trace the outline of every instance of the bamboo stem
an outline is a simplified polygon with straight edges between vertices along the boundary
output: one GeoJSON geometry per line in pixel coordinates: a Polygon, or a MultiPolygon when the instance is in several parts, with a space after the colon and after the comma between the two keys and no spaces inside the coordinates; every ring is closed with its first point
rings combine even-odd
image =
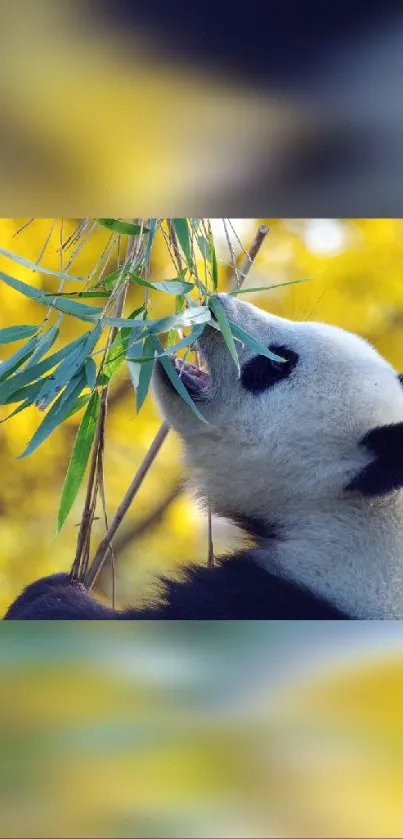
{"type": "MultiPolygon", "coordinates": [[[[165,421],[161,426],[133,479],[108,529],[97,550],[92,563],[84,576],[84,584],[90,589],[94,583],[110,550],[112,541],[121,523],[161,447],[167,436],[170,429],[165,421]]],[[[258,230],[240,269],[235,272],[234,277],[237,283],[237,273],[240,278],[238,288],[242,285],[269,231],[267,225],[261,225],[258,230]]],[[[211,512],[209,507],[208,542],[208,564],[211,568],[214,563],[211,512]]],[[[180,268],[182,262],[174,229],[170,224],[170,230],[177,260],[180,268]]]]}
{"type": "Polygon", "coordinates": [[[84,583],[90,590],[105,560],[114,536],[120,524],[128,510],[152,463],[154,460],[169,432],[169,427],[167,423],[163,423],[160,427],[147,453],[135,475],[108,529],[97,550],[92,563],[85,576],[84,583]]]}

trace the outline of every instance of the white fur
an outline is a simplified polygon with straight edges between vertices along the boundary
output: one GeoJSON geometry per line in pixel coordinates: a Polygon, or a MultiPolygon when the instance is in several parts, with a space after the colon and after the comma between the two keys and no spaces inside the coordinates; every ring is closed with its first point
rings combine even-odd
{"type": "MultiPolygon", "coordinates": [[[[199,422],[157,369],[154,378],[154,389],[163,415],[184,440],[186,456],[201,494],[208,497],[217,515],[258,516],[277,527],[284,538],[270,540],[255,550],[255,560],[319,593],[356,618],[403,618],[403,494],[401,490],[373,500],[345,490],[346,485],[371,459],[371,454],[358,446],[363,436],[374,427],[403,421],[403,389],[392,366],[366,341],[341,329],[321,323],[289,321],[267,313],[252,305],[226,295],[219,295],[229,317],[265,344],[285,345],[299,354],[299,361],[291,376],[258,395],[247,392],[238,380],[236,367],[219,333],[207,326],[199,343],[211,373],[210,398],[199,406],[210,425],[199,422]]],[[[238,349],[241,366],[256,354],[246,347],[238,349]]]]}

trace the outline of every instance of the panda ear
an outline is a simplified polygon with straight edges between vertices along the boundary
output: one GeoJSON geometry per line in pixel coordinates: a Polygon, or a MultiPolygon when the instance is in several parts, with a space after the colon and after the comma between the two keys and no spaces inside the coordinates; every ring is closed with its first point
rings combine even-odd
{"type": "Polygon", "coordinates": [[[373,456],[373,460],[356,475],[345,489],[358,491],[368,497],[373,497],[385,495],[395,490],[403,487],[403,422],[389,425],[376,427],[366,434],[360,442],[373,456]]]}

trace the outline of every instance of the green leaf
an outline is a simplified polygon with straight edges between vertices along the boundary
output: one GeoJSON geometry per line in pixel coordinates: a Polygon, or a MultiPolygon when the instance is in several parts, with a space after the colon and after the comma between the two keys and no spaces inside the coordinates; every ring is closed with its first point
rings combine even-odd
{"type": "MultiPolygon", "coordinates": [[[[176,353],[182,349],[195,343],[201,335],[205,327],[205,323],[195,327],[189,335],[185,337],[175,344],[167,347],[169,348],[159,354],[158,357],[171,355],[176,353]]],[[[152,361],[154,359],[154,355],[148,357],[144,356],[128,357],[127,360],[130,361],[144,364],[144,362],[152,361]]]]}
{"type": "Polygon", "coordinates": [[[0,344],[8,344],[28,338],[36,334],[39,328],[38,326],[24,325],[18,325],[1,329],[0,330],[0,344]]]}
{"type": "Polygon", "coordinates": [[[183,312],[157,320],[132,320],[121,318],[113,318],[106,317],[104,320],[105,324],[117,327],[125,327],[133,329],[140,325],[145,327],[145,331],[141,337],[145,337],[149,334],[157,334],[167,332],[171,329],[182,328],[194,325],[200,323],[205,323],[211,320],[211,314],[207,306],[196,306],[183,312]]]}
{"type": "Polygon", "coordinates": [[[174,329],[175,330],[171,330],[168,332],[166,345],[168,348],[172,347],[175,343],[177,341],[178,331],[174,329]]]}
{"type": "Polygon", "coordinates": [[[155,349],[152,336],[150,336],[143,342],[143,355],[146,357],[151,355],[151,359],[143,362],[140,369],[138,381],[138,385],[136,389],[136,404],[137,412],[139,413],[147,395],[151,380],[154,364],[155,349]]]}
{"type": "Polygon", "coordinates": [[[88,358],[86,362],[84,367],[85,371],[86,383],[90,390],[93,391],[96,385],[97,375],[97,370],[95,362],[92,358],[88,358]]]}
{"type": "Polygon", "coordinates": [[[135,391],[137,391],[141,369],[141,364],[134,362],[128,360],[128,367],[135,391]]]}
{"type": "Polygon", "coordinates": [[[0,279],[15,290],[43,305],[49,306],[84,320],[93,320],[102,313],[101,307],[95,307],[84,304],[80,304],[72,300],[66,300],[50,293],[37,289],[0,271],[0,279]]]}
{"type": "Polygon", "coordinates": [[[234,296],[256,292],[263,292],[280,288],[286,286],[308,281],[311,277],[301,278],[289,281],[283,283],[279,283],[264,287],[242,288],[227,292],[229,295],[234,296]]]}
{"type": "Polygon", "coordinates": [[[66,420],[68,419],[80,410],[87,404],[90,399],[92,394],[86,394],[80,395],[64,419],[66,420]]]}
{"type": "Polygon", "coordinates": [[[150,219],[150,224],[149,224],[147,244],[145,250],[144,257],[144,261],[145,265],[148,265],[150,257],[152,245],[153,243],[157,228],[157,219],[150,219]]]}
{"type": "Polygon", "coordinates": [[[29,407],[32,407],[32,400],[28,399],[24,402],[23,402],[9,414],[4,418],[0,420],[0,424],[10,419],[22,411],[29,407]]]}
{"type": "Polygon", "coordinates": [[[24,451],[19,457],[19,459],[25,458],[38,448],[50,435],[55,429],[59,425],[65,420],[72,407],[76,402],[83,388],[84,383],[84,379],[81,375],[71,381],[59,396],[48,411],[43,421],[38,428],[24,451]]]}
{"type": "Polygon", "coordinates": [[[270,351],[267,347],[244,330],[232,321],[228,319],[232,334],[243,343],[260,354],[265,356],[274,361],[284,363],[286,360],[270,351]]]}
{"type": "Polygon", "coordinates": [[[34,336],[25,345],[21,347],[6,360],[1,363],[0,370],[0,382],[3,382],[7,378],[11,377],[13,372],[21,366],[33,353],[38,343],[38,337],[34,336]]]}
{"type": "Polygon", "coordinates": [[[54,344],[59,334],[59,324],[57,323],[45,332],[39,340],[36,348],[25,367],[27,369],[37,363],[39,359],[43,357],[54,344]]]}
{"type": "Polygon", "coordinates": [[[46,305],[85,321],[93,321],[99,318],[103,310],[101,307],[78,303],[74,300],[64,298],[57,295],[46,293],[43,299],[39,301],[46,305]]]}
{"type": "Polygon", "coordinates": [[[88,291],[86,292],[59,292],[56,294],[49,292],[44,292],[48,296],[60,298],[73,298],[71,299],[80,298],[110,298],[110,292],[106,291],[88,291]]]}
{"type": "Polygon", "coordinates": [[[2,383],[0,380],[0,404],[6,404],[10,397],[26,385],[42,376],[46,372],[56,366],[57,363],[73,352],[74,348],[80,344],[85,338],[87,334],[84,334],[52,355],[28,369],[24,369],[23,371],[12,376],[2,383]]]}
{"type": "Polygon", "coordinates": [[[237,352],[228,319],[224,308],[218,299],[211,297],[209,300],[209,306],[215,315],[222,334],[229,351],[236,365],[239,373],[239,361],[237,352]]]}
{"type": "Polygon", "coordinates": [[[108,275],[97,282],[92,288],[97,289],[100,285],[104,286],[109,290],[105,294],[110,293],[115,287],[116,280],[120,277],[123,281],[127,273],[127,269],[119,269],[115,270],[108,275]]]}
{"type": "Polygon", "coordinates": [[[143,286],[177,296],[191,291],[194,287],[194,283],[177,280],[175,279],[152,283],[134,274],[130,274],[130,280],[137,285],[143,286]]]}
{"type": "Polygon", "coordinates": [[[72,452],[68,468],[63,487],[58,516],[58,531],[59,533],[70,512],[76,498],[84,476],[95,434],[97,422],[100,410],[100,396],[96,390],[90,398],[84,415],[79,426],[72,452]]]}
{"type": "Polygon", "coordinates": [[[186,303],[186,299],[185,295],[181,294],[177,296],[175,303],[175,314],[179,314],[180,312],[184,311],[186,303]]]}
{"type": "Polygon", "coordinates": [[[198,236],[197,237],[197,241],[198,245],[203,257],[206,259],[211,260],[211,256],[209,243],[205,237],[201,235],[200,235],[198,236]]]}
{"type": "Polygon", "coordinates": [[[213,287],[216,292],[218,285],[218,270],[214,240],[212,235],[210,232],[209,237],[209,243],[210,259],[212,271],[212,275],[213,287]]]}
{"type": "Polygon", "coordinates": [[[13,392],[8,398],[4,400],[4,404],[10,404],[23,401],[25,400],[33,405],[37,396],[44,384],[44,380],[40,379],[40,380],[28,385],[27,386],[13,392]]]}
{"type": "Polygon", "coordinates": [[[0,254],[32,270],[42,274],[45,274],[57,277],[61,279],[69,280],[78,282],[82,282],[83,278],[74,276],[63,272],[48,269],[25,258],[19,255],[0,247],[0,254]]]}
{"type": "Polygon", "coordinates": [[[123,338],[116,338],[112,344],[106,356],[101,375],[101,383],[106,384],[111,380],[125,359],[130,341],[130,337],[123,338]]]}
{"type": "Polygon", "coordinates": [[[169,358],[163,355],[164,350],[158,338],[153,337],[152,340],[156,349],[160,356],[160,362],[172,384],[175,389],[181,397],[191,409],[198,419],[207,424],[207,420],[202,415],[197,408],[184,385],[179,377],[173,364],[169,358]]]}
{"type": "Polygon", "coordinates": [[[169,294],[175,295],[182,295],[189,292],[194,289],[195,285],[192,283],[186,281],[170,280],[159,282],[152,283],[153,288],[157,289],[169,294]]]}
{"type": "MultiPolygon", "coordinates": [[[[122,328],[118,332],[107,354],[102,370],[101,380],[102,384],[106,384],[110,381],[125,359],[129,345],[132,341],[135,334],[132,329],[122,328]]],[[[144,306],[134,310],[129,316],[129,320],[136,319],[139,314],[144,311],[144,306]]],[[[140,319],[141,328],[139,325],[139,334],[143,331],[142,326],[142,322],[140,319]]]]}
{"type": "Polygon", "coordinates": [[[172,219],[172,225],[176,234],[179,244],[185,257],[189,270],[193,271],[194,269],[192,256],[191,252],[189,230],[188,222],[186,218],[182,218],[178,219],[172,219]]]}
{"type": "Polygon", "coordinates": [[[141,226],[133,223],[123,221],[119,219],[111,218],[101,219],[103,218],[96,218],[96,222],[100,225],[119,234],[136,235],[142,232],[145,233],[149,232],[147,228],[141,226]]]}
{"type": "Polygon", "coordinates": [[[83,336],[81,336],[83,340],[73,350],[59,365],[52,375],[50,384],[49,380],[45,383],[43,389],[38,395],[36,403],[42,409],[47,407],[66,384],[77,375],[86,362],[93,349],[100,337],[102,330],[102,326],[99,322],[94,329],[89,331],[83,336]]]}
{"type": "MultiPolygon", "coordinates": [[[[144,304],[138,308],[137,308],[130,313],[127,320],[131,321],[137,319],[137,323],[141,324],[144,322],[145,310],[144,304]],[[142,314],[144,319],[139,319],[138,316],[142,314]]],[[[119,331],[118,335],[121,335],[123,340],[127,337],[132,338],[133,334],[132,329],[123,327],[119,331]]]]}

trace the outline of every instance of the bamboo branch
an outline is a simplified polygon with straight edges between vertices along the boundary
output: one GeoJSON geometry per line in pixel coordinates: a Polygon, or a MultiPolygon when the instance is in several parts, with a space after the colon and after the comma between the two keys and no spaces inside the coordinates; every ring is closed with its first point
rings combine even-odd
{"type": "MultiPolygon", "coordinates": [[[[93,585],[104,563],[117,530],[121,523],[161,447],[167,436],[170,429],[165,421],[161,426],[133,479],[118,509],[116,514],[98,548],[90,567],[86,572],[83,583],[90,589],[93,585]]],[[[251,267],[268,233],[267,225],[261,225],[258,230],[247,254],[238,272],[240,276],[239,287],[241,286],[251,267]]],[[[180,268],[182,263],[175,232],[171,223],[170,231],[177,260],[180,268]]],[[[209,545],[208,562],[211,567],[214,561],[211,520],[210,514],[209,529],[209,545]]]]}
{"type": "Polygon", "coordinates": [[[105,536],[98,547],[92,563],[85,576],[84,581],[85,585],[90,589],[95,581],[108,553],[113,538],[119,526],[131,504],[148,471],[168,434],[169,428],[168,423],[163,423],[153,441],[147,453],[133,479],[113,519],[105,536]]]}
{"type": "MultiPolygon", "coordinates": [[[[166,494],[149,514],[139,521],[136,521],[117,535],[114,544],[114,557],[116,561],[126,548],[141,539],[148,530],[155,525],[159,524],[174,501],[183,493],[184,489],[183,485],[178,481],[166,494]]],[[[98,582],[105,568],[105,565],[98,577],[98,582]]]]}
{"type": "Polygon", "coordinates": [[[235,270],[229,284],[231,289],[241,288],[248,273],[270,229],[265,225],[261,225],[258,229],[254,239],[246,255],[245,256],[240,268],[235,270]]]}

